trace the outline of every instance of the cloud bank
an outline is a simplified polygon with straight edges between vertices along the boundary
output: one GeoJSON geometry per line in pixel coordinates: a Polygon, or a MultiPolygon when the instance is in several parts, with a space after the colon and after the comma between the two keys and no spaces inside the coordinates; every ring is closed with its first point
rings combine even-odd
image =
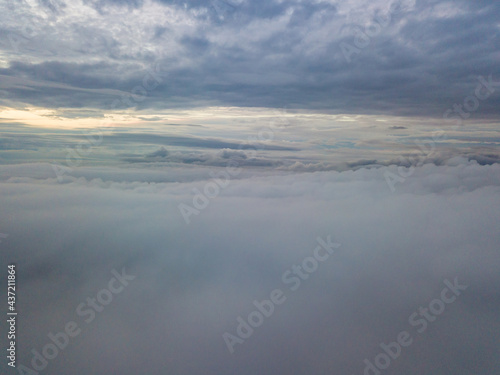
{"type": "Polygon", "coordinates": [[[113,371],[123,374],[288,374],[363,373],[366,359],[372,362],[382,350],[380,344],[396,341],[399,333],[406,330],[413,340],[383,373],[388,374],[434,372],[500,374],[498,353],[500,282],[498,273],[500,164],[485,165],[459,158],[440,166],[424,164],[392,193],[385,182],[384,171],[397,172],[397,166],[341,172],[285,173],[279,176],[263,173],[243,174],[234,179],[187,225],[178,209],[178,203],[192,204],[193,188],[202,191],[211,180],[204,169],[192,170],[192,178],[185,179],[186,170],[122,170],[86,168],[80,177],[69,177],[60,185],[48,165],[0,166],[2,214],[0,228],[10,235],[2,241],[2,269],[8,261],[18,263],[19,319],[18,361],[31,368],[32,348],[40,352],[50,340],[48,334],[64,331],[66,323],[74,321],[82,331],[39,373],[105,374],[113,371]],[[231,354],[222,336],[226,332],[237,335],[238,317],[246,318],[256,308],[252,301],[270,299],[270,293],[277,288],[282,290],[287,300],[231,354]],[[284,272],[313,254],[318,237],[327,238],[342,245],[293,291],[281,280],[284,272]],[[455,277],[460,285],[469,286],[442,313],[432,315],[425,332],[419,333],[423,323],[412,326],[407,319],[421,307],[426,308],[455,277]],[[89,324],[90,313],[78,315],[77,308],[89,298],[103,298],[113,276],[123,270],[135,278],[102,309],[89,324]]]}

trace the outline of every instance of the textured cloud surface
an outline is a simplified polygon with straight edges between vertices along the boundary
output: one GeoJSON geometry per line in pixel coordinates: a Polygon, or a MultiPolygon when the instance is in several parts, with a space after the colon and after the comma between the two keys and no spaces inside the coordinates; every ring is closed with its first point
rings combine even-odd
{"type": "MultiPolygon", "coordinates": [[[[386,1],[280,1],[276,0],[254,1],[67,1],[63,0],[25,1],[15,3],[5,2],[0,5],[1,32],[3,39],[0,72],[3,105],[18,107],[29,105],[50,108],[68,107],[109,109],[122,108],[166,108],[207,105],[313,108],[346,113],[382,113],[442,116],[442,105],[464,97],[475,88],[474,76],[492,74],[498,82],[500,75],[498,64],[500,5],[493,1],[422,1],[408,0],[386,1]]],[[[481,116],[498,116],[498,98],[482,104],[481,116]]]]}
{"type": "Polygon", "coordinates": [[[168,182],[167,175],[174,181],[182,181],[185,170],[141,171],[86,169],[86,177],[69,177],[60,185],[48,165],[1,166],[1,229],[10,235],[2,244],[2,269],[8,260],[17,263],[19,279],[19,362],[31,368],[32,348],[40,352],[49,341],[48,334],[63,331],[66,323],[74,321],[82,331],[39,373],[56,374],[146,373],[151,374],[363,374],[366,359],[373,363],[382,350],[380,344],[393,342],[405,330],[412,340],[383,373],[390,374],[452,373],[457,374],[499,374],[500,294],[499,222],[500,164],[484,165],[458,158],[439,166],[427,164],[417,168],[392,194],[384,176],[386,172],[399,173],[396,166],[366,170],[274,175],[256,173],[229,180],[187,224],[179,209],[179,202],[193,207],[194,190],[203,193],[213,179],[200,169],[198,177],[182,182],[168,182]],[[237,336],[238,316],[246,320],[256,308],[252,301],[268,299],[274,289],[281,289],[285,299],[243,343],[234,344],[232,355],[222,336],[226,332],[237,336]],[[284,273],[313,255],[319,238],[328,239],[341,245],[297,286],[297,280],[282,280],[284,273]],[[86,300],[98,294],[121,269],[134,277],[92,320],[86,300]],[[440,297],[448,283],[468,286],[465,290],[444,293],[447,300],[457,297],[442,310],[435,301],[427,325],[408,318],[440,297]]]}
{"type": "MultiPolygon", "coordinates": [[[[397,375],[500,375],[500,213],[500,37],[500,1],[481,0],[0,0],[0,279],[5,280],[8,263],[17,264],[17,370],[8,365],[5,353],[13,351],[6,339],[11,323],[0,324],[0,374],[247,375],[397,375]]],[[[7,288],[1,287],[0,302],[7,308],[7,288]]]]}

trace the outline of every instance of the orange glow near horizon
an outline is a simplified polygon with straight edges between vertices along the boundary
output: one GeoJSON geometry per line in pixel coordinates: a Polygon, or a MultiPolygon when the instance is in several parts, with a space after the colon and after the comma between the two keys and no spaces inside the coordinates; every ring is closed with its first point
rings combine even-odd
{"type": "Polygon", "coordinates": [[[120,126],[138,125],[141,121],[134,116],[127,114],[106,114],[102,117],[82,117],[76,118],[66,117],[59,115],[57,110],[30,107],[23,110],[7,108],[0,109],[0,123],[11,122],[16,122],[28,126],[57,129],[79,129],[98,128],[120,126]]]}
{"type": "MultiPolygon", "coordinates": [[[[96,116],[76,115],[80,112],[84,114],[85,110],[80,111],[76,109],[62,110],[33,107],[28,107],[24,109],[15,109],[6,107],[0,108],[0,123],[14,122],[29,126],[57,129],[81,129],[115,127],[126,127],[167,123],[182,125],[200,121],[209,122],[211,126],[217,127],[217,122],[223,124],[233,119],[251,118],[255,120],[271,117],[292,117],[296,115],[280,110],[264,108],[216,107],[155,111],[155,112],[146,111],[124,110],[119,112],[107,113],[94,110],[88,112],[96,116]],[[74,118],[67,114],[75,114],[74,118]]],[[[305,112],[302,116],[308,116],[305,112]]]]}

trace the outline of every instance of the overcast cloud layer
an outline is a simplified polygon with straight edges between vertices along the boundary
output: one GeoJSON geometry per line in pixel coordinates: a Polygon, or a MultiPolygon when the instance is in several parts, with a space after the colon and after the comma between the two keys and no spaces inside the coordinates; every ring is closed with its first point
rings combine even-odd
{"type": "MultiPolygon", "coordinates": [[[[71,107],[107,110],[119,108],[165,108],[207,105],[319,109],[342,113],[378,113],[442,117],[443,107],[463,98],[475,89],[477,75],[492,76],[497,83],[500,79],[499,60],[500,5],[494,1],[437,1],[431,0],[357,1],[250,1],[240,0],[184,1],[122,0],[104,1],[24,0],[17,2],[2,2],[0,10],[0,35],[2,39],[0,62],[1,105],[20,108],[29,105],[51,108],[71,107]],[[147,78],[146,92],[133,89],[141,86],[152,70],[157,80],[147,78]],[[133,91],[141,100],[131,100],[129,95],[133,91]],[[121,94],[130,98],[116,103],[121,94]]],[[[497,116],[500,103],[498,96],[482,105],[481,117],[497,116]]]]}

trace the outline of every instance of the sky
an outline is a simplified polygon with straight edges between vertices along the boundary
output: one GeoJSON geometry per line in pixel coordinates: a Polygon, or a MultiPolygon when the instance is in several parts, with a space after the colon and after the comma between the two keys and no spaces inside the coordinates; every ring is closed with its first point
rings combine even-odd
{"type": "Polygon", "coordinates": [[[376,164],[400,163],[400,155],[426,160],[431,152],[421,152],[414,142],[432,142],[435,147],[433,160],[463,155],[482,161],[498,160],[499,57],[499,6],[492,1],[311,1],[134,1],[30,1],[0,3],[0,36],[0,125],[3,136],[1,160],[7,163],[43,161],[66,165],[67,153],[59,150],[74,147],[91,132],[105,135],[103,141],[91,144],[93,157],[79,153],[86,165],[102,162],[123,164],[145,158],[164,147],[172,151],[165,161],[210,164],[217,157],[206,142],[229,142],[226,148],[245,143],[262,148],[255,140],[265,139],[268,152],[256,163],[286,168],[324,170],[344,168],[339,164],[376,160],[376,164]],[[191,138],[182,143],[150,138],[151,134],[191,138]],[[280,131],[269,135],[269,126],[280,123],[280,131]],[[431,139],[436,132],[446,132],[438,141],[431,139]]]}
{"type": "MultiPolygon", "coordinates": [[[[1,374],[172,374],[374,375],[409,374],[500,375],[500,279],[499,275],[500,169],[500,4],[494,1],[394,0],[226,0],[23,0],[0,2],[0,271],[5,281],[9,264],[17,266],[16,368],[4,357],[0,362],[1,374]]],[[[0,324],[1,349],[9,353],[8,324],[0,324]]],[[[7,287],[1,288],[0,299],[7,302],[7,287]]]]}
{"type": "MultiPolygon", "coordinates": [[[[204,106],[294,108],[341,113],[428,116],[441,116],[446,106],[467,96],[475,86],[476,76],[493,74],[494,81],[499,82],[499,5],[491,1],[309,1],[149,1],[34,1],[2,2],[2,45],[1,66],[3,107],[19,109],[35,107],[55,111],[55,115],[70,118],[97,115],[114,108],[125,109],[161,110],[204,106]],[[112,104],[116,96],[129,93],[147,77],[145,90],[136,90],[134,99],[127,96],[117,104],[112,104]]],[[[481,104],[481,117],[498,116],[498,98],[481,104]]]]}

